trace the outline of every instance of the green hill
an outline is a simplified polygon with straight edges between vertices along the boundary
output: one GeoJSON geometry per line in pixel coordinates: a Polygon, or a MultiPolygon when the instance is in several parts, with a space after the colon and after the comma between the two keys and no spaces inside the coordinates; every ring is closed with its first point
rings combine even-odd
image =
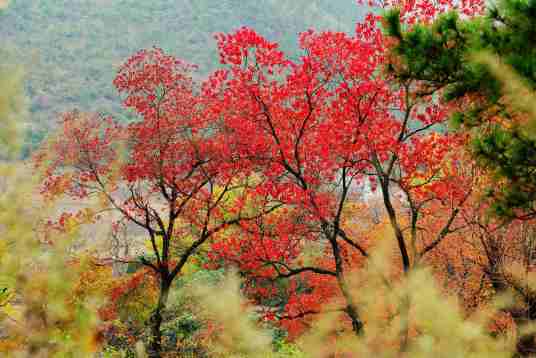
{"type": "Polygon", "coordinates": [[[111,113],[120,113],[118,97],[111,83],[116,67],[130,55],[141,48],[158,46],[175,55],[200,66],[200,75],[204,75],[216,66],[217,60],[215,44],[212,37],[214,32],[227,32],[242,26],[250,26],[272,40],[278,40],[286,50],[295,50],[296,34],[309,28],[338,30],[352,32],[356,22],[365,12],[352,0],[161,0],[142,1],[130,0],[15,0],[0,16],[0,30],[3,48],[13,54],[27,69],[27,90],[31,103],[31,122],[28,141],[35,143],[54,125],[58,113],[75,108],[111,113]]]}

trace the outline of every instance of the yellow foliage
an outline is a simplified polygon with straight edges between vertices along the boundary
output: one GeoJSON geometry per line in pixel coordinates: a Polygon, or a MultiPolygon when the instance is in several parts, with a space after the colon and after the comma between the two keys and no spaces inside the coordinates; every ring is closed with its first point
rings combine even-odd
{"type": "MultiPolygon", "coordinates": [[[[75,267],[67,267],[70,260],[69,247],[75,236],[66,234],[61,235],[57,234],[54,245],[49,245],[43,242],[39,234],[43,228],[42,223],[50,209],[35,201],[36,186],[24,165],[17,163],[5,163],[0,166],[0,176],[2,180],[0,191],[0,230],[2,237],[0,248],[0,281],[9,294],[2,297],[2,307],[0,319],[4,335],[0,340],[0,351],[3,357],[62,357],[66,356],[91,357],[97,349],[95,337],[97,320],[94,312],[98,295],[91,294],[91,298],[71,305],[79,272],[75,267]]],[[[15,68],[0,67],[0,141],[0,147],[7,155],[15,154],[19,146],[20,139],[18,131],[25,112],[21,80],[23,72],[15,68]]]]}
{"type": "MultiPolygon", "coordinates": [[[[27,114],[26,98],[24,94],[23,85],[24,72],[21,68],[13,65],[9,66],[5,65],[0,65],[0,125],[2,129],[0,132],[0,153],[7,157],[17,154],[22,141],[21,125],[27,114]]],[[[8,5],[4,0],[4,6],[8,5]]],[[[2,8],[2,2],[0,2],[0,8],[2,8]]]]}
{"type": "Polygon", "coordinates": [[[213,287],[201,285],[197,285],[194,289],[199,300],[202,306],[206,311],[206,316],[221,325],[221,329],[217,330],[210,338],[213,348],[213,352],[216,356],[231,357],[269,357],[271,353],[271,338],[266,332],[256,326],[251,316],[251,309],[247,309],[245,302],[240,294],[239,287],[239,282],[234,275],[230,275],[217,287],[213,287]]]}

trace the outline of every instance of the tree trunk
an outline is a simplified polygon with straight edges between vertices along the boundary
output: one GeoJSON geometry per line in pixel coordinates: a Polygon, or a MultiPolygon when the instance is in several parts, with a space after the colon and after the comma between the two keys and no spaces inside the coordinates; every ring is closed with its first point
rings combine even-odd
{"type": "Polygon", "coordinates": [[[336,268],[336,276],[339,287],[344,297],[346,302],[346,306],[345,311],[351,319],[352,323],[352,329],[356,335],[362,335],[363,331],[363,323],[359,316],[358,312],[345,278],[344,271],[343,262],[339,247],[335,236],[329,239],[331,245],[335,260],[336,268]]]}
{"type": "MultiPolygon", "coordinates": [[[[402,260],[404,278],[407,278],[409,272],[411,267],[410,259],[409,255],[402,230],[398,222],[395,209],[394,208],[391,201],[389,186],[389,178],[385,177],[381,179],[382,195],[385,208],[389,217],[390,223],[395,235],[402,260]]],[[[400,351],[404,352],[407,350],[409,334],[409,321],[410,297],[409,291],[403,295],[400,305],[400,316],[401,330],[400,351]]]]}
{"type": "Polygon", "coordinates": [[[385,209],[386,209],[390,222],[392,228],[394,232],[397,242],[401,257],[403,266],[403,270],[405,274],[410,270],[410,260],[409,255],[402,230],[399,224],[396,216],[396,212],[391,201],[388,178],[384,178],[381,182],[382,195],[385,209]]]}
{"type": "Polygon", "coordinates": [[[364,334],[363,323],[360,319],[358,313],[356,309],[352,303],[350,303],[345,310],[352,322],[352,329],[357,336],[364,334]]]}
{"type": "Polygon", "coordinates": [[[408,291],[408,293],[404,293],[400,307],[400,315],[401,333],[400,352],[406,352],[408,348],[409,338],[409,312],[411,301],[410,295],[408,291]]]}
{"type": "Polygon", "coordinates": [[[150,318],[148,322],[150,327],[150,334],[147,346],[147,353],[150,358],[160,358],[162,350],[162,336],[161,327],[163,319],[162,315],[165,309],[167,302],[170,288],[171,284],[171,280],[162,277],[161,282],[158,303],[150,318]]]}

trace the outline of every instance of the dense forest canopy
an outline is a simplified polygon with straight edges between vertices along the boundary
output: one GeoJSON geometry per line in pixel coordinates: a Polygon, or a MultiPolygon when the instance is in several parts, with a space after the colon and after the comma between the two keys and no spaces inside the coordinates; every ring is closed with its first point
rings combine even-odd
{"type": "Polygon", "coordinates": [[[75,108],[118,114],[122,112],[120,103],[111,83],[118,65],[128,56],[139,49],[157,46],[183,59],[199,66],[199,76],[203,76],[216,67],[218,60],[213,34],[217,32],[228,32],[240,26],[251,26],[269,39],[279,42],[283,48],[296,53],[296,35],[312,27],[319,30],[326,29],[354,32],[355,22],[363,17],[365,9],[356,5],[354,0],[281,1],[277,0],[244,1],[236,0],[213,1],[209,0],[158,0],[141,2],[133,0],[76,0],[64,2],[45,0],[30,1],[16,0],[0,13],[0,31],[4,46],[14,54],[15,60],[29,68],[27,83],[28,94],[31,100],[32,119],[27,138],[28,144],[36,144],[55,123],[59,112],[75,108]]]}

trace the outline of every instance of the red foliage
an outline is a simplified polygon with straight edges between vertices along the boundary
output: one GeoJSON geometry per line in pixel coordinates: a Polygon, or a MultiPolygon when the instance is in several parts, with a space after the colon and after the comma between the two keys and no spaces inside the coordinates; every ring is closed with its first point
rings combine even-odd
{"type": "MultiPolygon", "coordinates": [[[[443,218],[437,218],[434,235],[440,240],[448,233],[458,212],[471,190],[473,175],[461,172],[462,148],[467,138],[444,129],[449,109],[437,100],[417,98],[415,88],[381,75],[386,54],[386,44],[374,16],[369,14],[364,23],[358,25],[354,36],[333,32],[317,33],[311,30],[300,35],[300,45],[305,54],[296,61],[288,59],[272,44],[250,29],[243,28],[232,34],[217,36],[222,63],[228,67],[217,72],[204,85],[205,98],[211,98],[210,114],[223,119],[226,144],[233,156],[263,179],[256,189],[258,194],[277,199],[287,211],[247,224],[245,234],[224,239],[213,245],[212,258],[234,263],[253,280],[247,288],[260,302],[278,295],[285,303],[277,315],[285,322],[291,317],[301,318],[321,310],[322,305],[333,300],[342,302],[342,307],[353,304],[344,290],[344,272],[358,268],[366,255],[367,242],[361,237],[348,237],[344,223],[352,219],[345,212],[349,205],[359,199],[358,191],[366,189],[369,182],[373,192],[380,183],[384,197],[410,207],[416,220],[440,207],[450,212],[443,218]],[[302,257],[305,249],[316,243],[325,254],[306,265],[302,257]],[[284,290],[277,283],[282,278],[291,278],[284,290]]],[[[436,16],[412,8],[413,16],[436,16]]],[[[266,311],[267,319],[274,319],[274,308],[266,311]]],[[[424,252],[435,248],[433,240],[424,252]]],[[[296,323],[283,323],[290,328],[296,323]]],[[[397,215],[405,216],[401,208],[397,215]]]]}
{"type": "Polygon", "coordinates": [[[456,11],[463,16],[470,17],[483,14],[485,7],[485,2],[481,0],[463,0],[459,1],[447,0],[358,0],[358,4],[366,4],[372,7],[389,8],[397,7],[400,12],[401,19],[405,24],[412,25],[418,23],[430,23],[440,14],[450,11],[456,11]]]}
{"type": "MultiPolygon", "coordinates": [[[[317,32],[310,30],[300,35],[299,43],[303,56],[291,61],[277,46],[247,27],[230,34],[216,34],[222,67],[197,88],[190,73],[195,67],[155,49],[140,51],[122,66],[113,84],[125,97],[123,105],[138,114],[141,120],[122,125],[93,115],[67,114],[63,122],[63,135],[55,144],[56,158],[47,164],[44,191],[53,194],[65,192],[80,198],[99,191],[124,218],[146,230],[152,241],[157,262],[144,262],[170,283],[192,253],[213,234],[224,233],[213,245],[210,257],[214,263],[235,264],[247,275],[246,291],[259,302],[272,301],[265,315],[267,319],[278,318],[295,336],[313,313],[319,312],[329,301],[347,313],[356,332],[360,329],[360,319],[346,279],[347,272],[361,268],[373,243],[353,228],[356,203],[363,199],[362,192],[379,190],[397,240],[404,271],[439,244],[451,230],[472,189],[474,173],[462,171],[464,136],[447,131],[445,124],[450,109],[437,99],[417,95],[420,84],[403,82],[383,74],[389,44],[378,26],[378,17],[370,13],[352,36],[341,32],[317,32]],[[173,238],[194,236],[194,241],[176,261],[169,250],[173,238]],[[408,252],[407,244],[421,238],[418,228],[423,219],[428,226],[430,241],[425,241],[419,252],[408,252]],[[239,184],[246,194],[228,201],[223,195],[239,184]],[[223,232],[231,224],[240,224],[241,231],[223,232]],[[163,249],[157,247],[154,237],[162,237],[163,249]],[[432,214],[438,211],[448,213],[440,219],[432,214]],[[124,150],[126,161],[116,162],[124,150]],[[402,222],[407,222],[411,230],[401,229],[402,222]],[[306,255],[313,246],[318,255],[306,255]],[[246,215],[254,205],[255,216],[246,215]]],[[[407,2],[381,2],[380,6],[402,5],[401,16],[406,24],[431,20],[439,13],[455,7],[470,17],[483,10],[481,1],[460,2],[419,0],[407,2]]],[[[113,291],[112,297],[121,296],[125,287],[113,291]]]]}

